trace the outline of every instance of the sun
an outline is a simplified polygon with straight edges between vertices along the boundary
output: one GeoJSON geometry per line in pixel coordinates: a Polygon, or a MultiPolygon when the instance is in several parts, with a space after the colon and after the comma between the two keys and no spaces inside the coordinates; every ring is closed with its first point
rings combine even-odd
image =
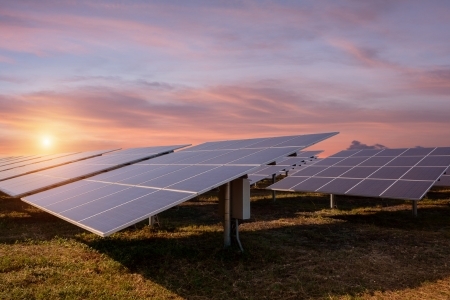
{"type": "Polygon", "coordinates": [[[52,140],[51,137],[47,136],[43,137],[41,141],[41,145],[45,148],[50,148],[52,144],[52,140]]]}

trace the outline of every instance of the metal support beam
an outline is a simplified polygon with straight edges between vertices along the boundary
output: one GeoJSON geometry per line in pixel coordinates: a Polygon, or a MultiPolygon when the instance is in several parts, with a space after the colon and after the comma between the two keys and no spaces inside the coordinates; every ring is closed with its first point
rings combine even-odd
{"type": "Polygon", "coordinates": [[[418,216],[417,209],[417,201],[412,201],[412,211],[413,217],[417,217],[418,216]]]}
{"type": "Polygon", "coordinates": [[[149,219],[149,225],[152,227],[157,226],[161,225],[160,224],[159,220],[158,215],[153,215],[155,216],[151,216],[149,219]]]}
{"type": "Polygon", "coordinates": [[[224,204],[224,248],[230,247],[231,245],[231,213],[230,215],[231,209],[231,204],[230,197],[231,193],[230,182],[229,182],[224,185],[225,189],[224,204]]]}
{"type": "Polygon", "coordinates": [[[336,208],[336,199],[334,194],[330,194],[330,208],[332,209],[336,208]]]}
{"type": "MultiPolygon", "coordinates": [[[[272,190],[272,197],[273,201],[276,201],[276,191],[274,190],[272,190]]],[[[272,177],[272,183],[273,185],[276,181],[276,174],[273,174],[272,177]]]]}

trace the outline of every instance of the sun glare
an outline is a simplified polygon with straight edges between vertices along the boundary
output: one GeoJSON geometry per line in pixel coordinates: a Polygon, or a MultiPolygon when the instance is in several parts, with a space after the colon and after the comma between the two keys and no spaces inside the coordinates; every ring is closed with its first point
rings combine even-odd
{"type": "Polygon", "coordinates": [[[43,137],[41,141],[41,143],[44,148],[48,148],[52,145],[52,141],[50,137],[43,137]]]}

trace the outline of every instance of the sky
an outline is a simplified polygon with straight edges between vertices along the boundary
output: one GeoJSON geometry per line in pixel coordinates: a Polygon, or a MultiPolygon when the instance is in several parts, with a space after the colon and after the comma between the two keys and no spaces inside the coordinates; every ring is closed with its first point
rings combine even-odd
{"type": "Polygon", "coordinates": [[[0,0],[0,156],[181,144],[196,144],[209,141],[340,131],[339,135],[310,148],[325,150],[325,156],[350,147],[405,147],[450,146],[450,1],[361,1],[357,0],[337,1],[96,1],[14,1],[0,0]]]}

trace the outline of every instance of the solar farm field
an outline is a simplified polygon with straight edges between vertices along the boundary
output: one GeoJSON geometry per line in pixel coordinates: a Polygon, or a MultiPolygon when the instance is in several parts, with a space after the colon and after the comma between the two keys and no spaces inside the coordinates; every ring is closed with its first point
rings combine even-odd
{"type": "Polygon", "coordinates": [[[450,189],[433,189],[419,204],[419,217],[412,218],[410,201],[347,197],[337,197],[338,209],[329,210],[329,196],[313,193],[278,193],[276,202],[272,201],[270,191],[252,190],[252,219],[240,225],[240,236],[245,252],[241,254],[237,245],[224,251],[222,241],[223,229],[217,210],[217,194],[211,192],[160,214],[160,228],[150,228],[145,221],[105,238],[99,237],[16,199],[0,196],[0,299],[450,299],[450,268],[448,259],[450,251],[450,189]]]}

